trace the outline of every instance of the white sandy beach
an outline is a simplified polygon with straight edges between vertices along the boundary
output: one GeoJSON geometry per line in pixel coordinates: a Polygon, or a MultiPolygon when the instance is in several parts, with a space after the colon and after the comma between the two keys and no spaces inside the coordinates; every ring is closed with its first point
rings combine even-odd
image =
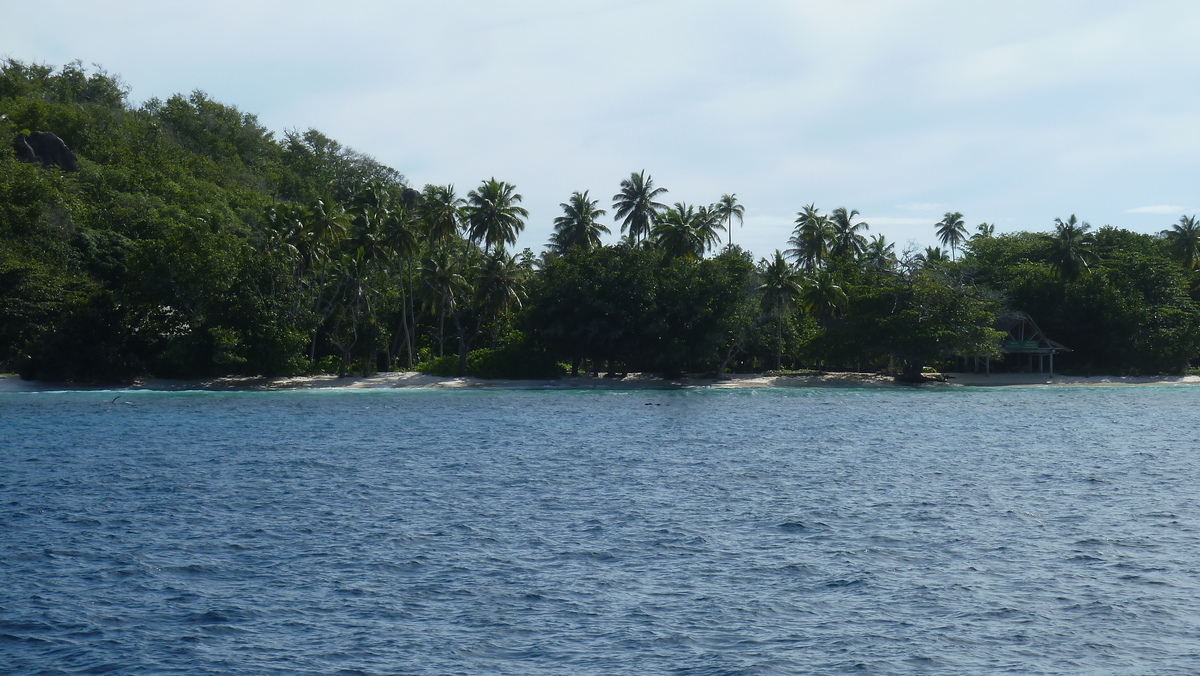
{"type": "MultiPolygon", "coordinates": [[[[521,389],[650,389],[705,388],[726,389],[788,387],[912,387],[896,382],[890,377],[866,373],[836,372],[821,374],[783,375],[734,374],[723,380],[697,376],[669,380],[650,374],[630,374],[623,377],[568,376],[555,380],[484,380],[470,377],[448,378],[409,372],[391,372],[364,377],[357,376],[338,377],[329,375],[266,378],[260,377],[227,377],[199,380],[145,379],[122,385],[107,384],[25,381],[14,375],[0,375],[0,392],[22,392],[101,389],[110,390],[159,390],[163,391],[218,390],[347,389],[387,389],[410,388],[443,389],[476,388],[521,389]]],[[[1003,374],[947,373],[945,382],[930,381],[921,387],[1004,386],[1115,386],[1200,385],[1200,376],[1070,376],[1039,374],[1003,374]]]]}

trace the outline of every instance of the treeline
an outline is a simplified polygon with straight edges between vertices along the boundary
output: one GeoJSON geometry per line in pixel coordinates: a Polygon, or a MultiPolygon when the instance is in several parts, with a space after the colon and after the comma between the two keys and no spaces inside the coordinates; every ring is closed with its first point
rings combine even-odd
{"type": "Polygon", "coordinates": [[[936,231],[951,250],[900,251],[878,235],[868,240],[854,210],[803,208],[787,248],[757,262],[729,240],[745,211],[732,194],[700,207],[669,200],[644,171],[632,174],[619,185],[609,210],[586,191],[569,196],[544,251],[510,252],[528,217],[515,186],[492,178],[459,195],[453,186],[410,187],[400,173],[313,130],[275,137],[251,116],[197,92],[131,106],[119,78],[75,63],[56,69],[9,60],[0,69],[0,136],[50,130],[78,156],[77,172],[23,162],[7,151],[0,161],[0,367],[39,379],[122,380],[138,376],[200,377],[230,374],[360,373],[411,368],[494,377],[552,377],[564,371],[685,373],[800,368],[899,369],[910,374],[966,356],[1000,357],[995,315],[1009,308],[1029,312],[1050,336],[1074,349],[1058,367],[1081,372],[1180,372],[1200,351],[1195,220],[1186,218],[1157,238],[1108,227],[1094,231],[1070,217],[1050,232],[994,236],[987,226],[968,239],[960,214],[948,214],[936,231]],[[609,224],[620,224],[621,243],[602,245],[609,224]]]}

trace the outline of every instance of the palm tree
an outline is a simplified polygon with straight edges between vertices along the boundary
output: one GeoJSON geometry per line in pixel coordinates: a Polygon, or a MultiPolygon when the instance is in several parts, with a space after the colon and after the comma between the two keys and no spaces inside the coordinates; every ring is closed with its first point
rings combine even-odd
{"type": "Polygon", "coordinates": [[[874,235],[868,243],[864,252],[864,260],[868,269],[878,272],[893,270],[897,262],[894,250],[894,244],[887,242],[883,235],[874,235]]]}
{"type": "Polygon", "coordinates": [[[442,186],[427,184],[422,191],[419,210],[419,214],[428,241],[436,243],[447,241],[459,233],[462,227],[462,210],[466,203],[456,195],[453,184],[442,186]]]}
{"type": "Polygon", "coordinates": [[[1185,215],[1180,217],[1179,223],[1173,225],[1171,229],[1162,231],[1161,235],[1166,238],[1177,257],[1189,270],[1194,270],[1200,259],[1200,224],[1195,215],[1189,217],[1185,215]]]}
{"type": "Polygon", "coordinates": [[[858,230],[869,231],[869,225],[865,222],[853,223],[853,219],[860,213],[856,210],[847,211],[846,207],[838,207],[831,212],[830,218],[833,228],[833,237],[830,252],[833,257],[852,256],[856,258],[862,255],[867,243],[866,239],[858,230]]]}
{"type": "Polygon", "coordinates": [[[422,193],[406,188],[398,194],[391,194],[389,200],[390,208],[379,222],[381,242],[386,248],[401,299],[400,330],[393,333],[393,337],[388,346],[388,358],[400,348],[401,339],[407,352],[409,368],[414,365],[414,329],[416,325],[414,277],[413,273],[417,263],[415,255],[421,247],[421,240],[435,235],[440,242],[457,235],[457,209],[452,207],[453,219],[448,233],[438,233],[436,223],[432,228],[426,218],[425,209],[440,202],[450,204],[463,202],[454,196],[452,186],[441,188],[427,185],[424,193],[429,199],[422,198],[422,193]]]}
{"type": "Polygon", "coordinates": [[[973,237],[978,237],[982,239],[990,238],[994,236],[995,225],[984,222],[976,226],[977,234],[973,237]]]}
{"type": "Polygon", "coordinates": [[[835,232],[827,216],[817,213],[815,205],[811,204],[804,207],[803,211],[798,212],[795,229],[788,243],[793,247],[785,253],[796,260],[803,269],[812,271],[821,267],[827,260],[835,232]]]}
{"type": "Polygon", "coordinates": [[[609,234],[610,229],[599,222],[599,217],[605,215],[606,211],[598,208],[598,200],[589,200],[588,191],[582,193],[576,192],[572,194],[568,202],[559,204],[565,214],[554,220],[555,232],[551,234],[550,248],[559,253],[564,253],[573,247],[578,247],[585,251],[600,247],[600,233],[609,234]]]}
{"type": "Polygon", "coordinates": [[[483,243],[485,251],[490,251],[498,246],[515,244],[517,236],[524,228],[524,218],[528,218],[528,211],[518,205],[522,200],[522,196],[515,192],[515,185],[497,181],[493,178],[483,182],[479,188],[468,193],[465,211],[469,240],[483,243]]]}
{"type": "MultiPolygon", "coordinates": [[[[478,335],[480,326],[485,318],[493,318],[493,343],[498,339],[503,321],[512,309],[519,310],[527,297],[525,286],[527,269],[519,262],[516,255],[510,255],[502,248],[498,248],[487,257],[479,267],[476,277],[476,304],[481,313],[477,316],[475,330],[471,335],[472,339],[478,335]]],[[[468,338],[464,333],[461,321],[456,317],[460,338],[460,374],[465,374],[465,365],[466,350],[470,348],[465,342],[468,338]]]]}
{"type": "Polygon", "coordinates": [[[327,206],[323,200],[316,200],[307,211],[311,218],[308,229],[316,248],[328,251],[337,248],[350,227],[350,217],[342,207],[337,203],[327,206]]]}
{"type": "MultiPolygon", "coordinates": [[[[327,206],[323,200],[317,200],[303,211],[304,224],[294,233],[302,245],[300,249],[307,257],[312,275],[310,282],[315,291],[312,297],[312,311],[319,320],[317,327],[331,317],[336,308],[337,295],[330,282],[336,275],[338,252],[350,228],[351,218],[337,202],[327,206]]],[[[314,328],[310,344],[309,356],[310,362],[315,362],[319,331],[314,328]]]]}
{"type": "Polygon", "coordinates": [[[693,206],[677,202],[673,207],[669,208],[656,221],[651,232],[652,239],[668,259],[681,258],[698,259],[702,257],[708,242],[703,231],[699,226],[701,218],[693,206]]]}
{"type": "Polygon", "coordinates": [[[804,310],[822,322],[828,318],[833,317],[837,310],[843,307],[847,300],[847,295],[837,283],[835,278],[829,271],[821,270],[812,275],[803,286],[800,298],[804,310]]]}
{"type": "Polygon", "coordinates": [[[304,206],[281,203],[267,208],[265,212],[264,244],[267,251],[278,253],[302,263],[307,258],[300,248],[307,245],[306,231],[307,211],[304,206]]]}
{"type": "Polygon", "coordinates": [[[526,297],[525,286],[526,272],[515,255],[510,255],[502,248],[498,248],[487,257],[480,269],[478,293],[481,305],[491,316],[500,317],[513,309],[520,309],[526,297]]]}
{"type": "Polygon", "coordinates": [[[784,316],[793,306],[802,293],[801,278],[794,268],[786,261],[782,252],[776,250],[772,261],[768,262],[764,259],[761,264],[763,268],[762,273],[763,283],[758,288],[763,294],[763,302],[766,309],[774,315],[777,325],[775,369],[781,369],[782,347],[782,328],[784,316]]]}
{"type": "Polygon", "coordinates": [[[635,243],[651,233],[651,229],[659,214],[666,209],[666,205],[654,200],[668,191],[664,188],[654,188],[653,178],[647,177],[644,170],[637,173],[631,173],[630,177],[621,182],[619,192],[613,196],[614,219],[621,220],[621,233],[628,231],[630,241],[635,243]]]}
{"type": "Polygon", "coordinates": [[[1048,256],[1051,263],[1065,280],[1075,280],[1083,271],[1088,269],[1088,259],[1096,257],[1089,249],[1095,242],[1094,236],[1087,232],[1091,226],[1087,223],[1078,221],[1073,213],[1065,222],[1059,218],[1055,218],[1056,234],[1045,236],[1049,246],[1048,256]]]}
{"type": "Polygon", "coordinates": [[[942,263],[948,260],[943,249],[931,246],[926,248],[925,252],[917,256],[923,267],[931,267],[939,263],[942,263]]]}
{"type": "Polygon", "coordinates": [[[290,205],[282,203],[268,208],[266,216],[268,235],[274,242],[286,252],[297,257],[303,269],[310,270],[315,267],[319,246],[312,224],[314,220],[312,210],[308,207],[300,205],[290,205]]]}
{"type": "Polygon", "coordinates": [[[458,295],[470,286],[462,273],[459,258],[449,245],[441,245],[432,249],[422,261],[419,271],[425,292],[425,308],[432,313],[436,313],[439,319],[438,330],[438,357],[444,356],[444,337],[445,317],[448,310],[452,310],[456,304],[458,295]]]}
{"type": "Polygon", "coordinates": [[[406,258],[414,254],[419,246],[414,220],[408,209],[396,204],[393,208],[388,209],[382,214],[377,214],[377,224],[380,229],[381,243],[386,248],[389,259],[406,258]]]}
{"type": "Polygon", "coordinates": [[[950,246],[953,259],[956,255],[956,249],[966,238],[966,229],[963,218],[963,214],[959,212],[946,212],[942,220],[937,223],[937,236],[942,244],[950,246]]]}
{"type": "Polygon", "coordinates": [[[739,225],[744,225],[744,215],[745,211],[744,206],[738,203],[736,199],[736,194],[724,194],[720,199],[715,206],[714,211],[718,218],[725,222],[727,234],[727,245],[732,245],[732,221],[735,217],[739,222],[739,225]]]}
{"type": "Polygon", "coordinates": [[[698,231],[705,243],[705,250],[710,250],[721,241],[717,231],[726,229],[718,212],[717,204],[706,207],[702,206],[697,208],[694,226],[698,231]]]}
{"type": "Polygon", "coordinates": [[[382,259],[386,261],[398,256],[407,256],[414,252],[417,246],[417,238],[411,227],[409,212],[402,202],[397,201],[392,191],[381,183],[373,182],[352,197],[352,208],[348,214],[351,218],[352,227],[348,241],[352,249],[362,249],[365,260],[382,259]]]}

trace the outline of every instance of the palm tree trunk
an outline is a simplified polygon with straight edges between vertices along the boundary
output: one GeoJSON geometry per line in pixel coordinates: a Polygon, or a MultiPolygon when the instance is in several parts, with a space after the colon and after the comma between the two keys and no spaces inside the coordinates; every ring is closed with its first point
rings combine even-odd
{"type": "MultiPolygon", "coordinates": [[[[318,290],[314,305],[317,316],[322,318],[321,324],[324,324],[324,312],[321,307],[322,303],[322,299],[325,289],[325,280],[327,268],[327,261],[322,263],[321,270],[318,276],[317,285],[318,290]]],[[[310,364],[315,364],[315,356],[320,329],[320,325],[314,330],[310,348],[310,364]]]]}
{"type": "Polygon", "coordinates": [[[400,280],[400,287],[402,295],[402,299],[401,316],[404,341],[408,357],[407,368],[411,370],[413,366],[412,329],[410,329],[409,319],[410,315],[410,308],[412,301],[411,285],[406,286],[406,281],[410,281],[410,275],[406,265],[405,270],[403,275],[400,280]]]}
{"type": "Polygon", "coordinates": [[[459,364],[457,374],[460,378],[466,376],[467,358],[469,347],[466,331],[457,309],[451,312],[457,334],[459,364]]]}
{"type": "Polygon", "coordinates": [[[415,285],[411,268],[410,268],[407,275],[409,283],[408,302],[408,309],[410,321],[411,332],[407,337],[408,367],[411,370],[414,366],[414,336],[416,328],[415,311],[415,285]]]}
{"type": "Polygon", "coordinates": [[[439,358],[444,357],[444,337],[445,309],[443,304],[439,309],[439,323],[438,356],[439,358]]]}
{"type": "Polygon", "coordinates": [[[782,344],[782,312],[777,312],[777,336],[775,370],[781,370],[782,344]]]}

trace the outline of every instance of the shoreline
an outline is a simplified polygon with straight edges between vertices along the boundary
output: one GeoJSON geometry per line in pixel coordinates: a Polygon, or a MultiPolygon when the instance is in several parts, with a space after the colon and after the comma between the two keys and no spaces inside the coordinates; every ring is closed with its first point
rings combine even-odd
{"type": "Polygon", "coordinates": [[[25,381],[14,375],[0,375],[0,392],[89,391],[264,391],[330,389],[536,389],[591,390],[702,389],[750,389],[818,387],[833,388],[899,388],[1012,387],[1083,387],[1179,385],[1200,385],[1200,376],[1070,376],[1039,374],[1005,374],[945,373],[945,382],[933,381],[916,385],[896,382],[892,377],[866,373],[837,372],[789,375],[733,374],[722,380],[697,376],[669,379],[649,374],[632,373],[622,377],[568,376],[555,380],[486,380],[470,377],[442,377],[410,372],[389,372],[366,377],[352,376],[341,378],[331,375],[284,377],[225,377],[192,380],[140,379],[128,384],[101,384],[25,381]]]}

